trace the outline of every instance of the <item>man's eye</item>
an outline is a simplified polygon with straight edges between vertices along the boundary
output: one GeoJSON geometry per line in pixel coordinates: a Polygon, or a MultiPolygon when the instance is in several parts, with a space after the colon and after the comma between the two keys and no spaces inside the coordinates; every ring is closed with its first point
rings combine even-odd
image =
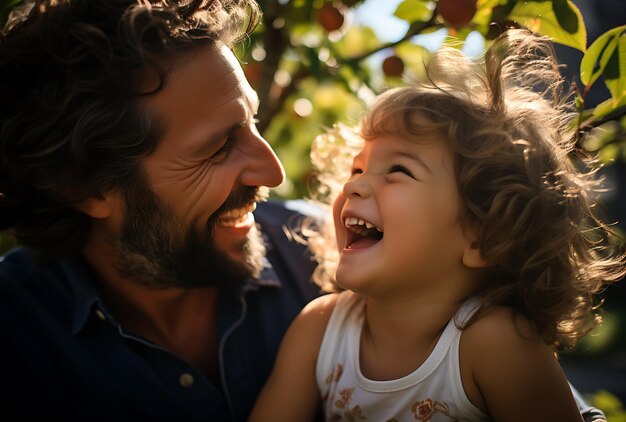
{"type": "Polygon", "coordinates": [[[222,147],[215,152],[210,158],[213,160],[220,159],[224,158],[232,148],[234,142],[231,135],[226,139],[226,141],[222,146],[222,147]]]}
{"type": "Polygon", "coordinates": [[[405,167],[401,165],[393,165],[390,170],[390,173],[394,173],[398,172],[403,173],[413,178],[414,178],[412,172],[405,167]]]}

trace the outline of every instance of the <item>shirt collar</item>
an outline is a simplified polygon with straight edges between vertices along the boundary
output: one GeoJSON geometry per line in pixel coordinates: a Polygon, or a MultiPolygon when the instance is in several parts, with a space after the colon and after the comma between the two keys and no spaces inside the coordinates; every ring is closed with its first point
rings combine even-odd
{"type": "Polygon", "coordinates": [[[100,301],[95,288],[94,276],[86,263],[80,258],[69,261],[62,261],[61,266],[65,274],[69,285],[74,295],[75,302],[75,306],[72,324],[72,333],[77,334],[85,325],[90,315],[93,306],[100,301]]]}
{"type": "MultiPolygon", "coordinates": [[[[61,266],[65,274],[70,288],[73,292],[75,300],[75,307],[72,324],[72,333],[75,335],[83,329],[87,322],[95,305],[107,319],[112,320],[110,315],[106,308],[101,302],[96,290],[94,278],[95,277],[88,265],[81,259],[76,259],[69,261],[62,261],[61,266]]],[[[264,260],[262,273],[258,279],[248,279],[243,288],[242,294],[252,290],[257,290],[261,287],[271,287],[278,288],[283,285],[280,281],[269,260],[265,256],[264,260]]]]}
{"type": "Polygon", "coordinates": [[[282,285],[277,275],[272,266],[271,262],[264,256],[263,269],[259,278],[257,279],[249,279],[245,284],[243,289],[244,293],[251,290],[258,290],[259,287],[281,287],[282,285]]]}

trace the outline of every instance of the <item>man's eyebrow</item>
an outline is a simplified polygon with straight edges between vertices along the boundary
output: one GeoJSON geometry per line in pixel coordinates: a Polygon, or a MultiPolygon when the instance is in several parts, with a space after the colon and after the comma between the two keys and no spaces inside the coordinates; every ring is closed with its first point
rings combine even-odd
{"type": "Polygon", "coordinates": [[[402,151],[397,153],[399,154],[397,155],[408,158],[415,161],[432,175],[433,174],[431,170],[427,164],[421,158],[418,154],[416,154],[409,152],[402,151]]]}
{"type": "Polygon", "coordinates": [[[245,109],[246,119],[242,121],[236,123],[229,127],[224,128],[223,132],[227,136],[239,128],[243,128],[247,127],[254,118],[258,112],[260,105],[260,100],[256,91],[252,90],[247,94],[243,96],[247,108],[245,109]]]}
{"type": "Polygon", "coordinates": [[[257,114],[260,106],[260,101],[258,95],[256,91],[252,90],[249,95],[246,96],[249,108],[253,112],[253,116],[257,114]]]}

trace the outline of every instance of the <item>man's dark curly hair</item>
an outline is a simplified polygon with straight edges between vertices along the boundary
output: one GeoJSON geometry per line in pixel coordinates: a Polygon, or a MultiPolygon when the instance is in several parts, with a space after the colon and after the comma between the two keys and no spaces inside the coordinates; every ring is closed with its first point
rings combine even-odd
{"type": "Polygon", "coordinates": [[[159,91],[167,81],[168,67],[176,57],[203,46],[218,42],[231,45],[249,34],[259,22],[260,9],[254,0],[39,0],[25,4],[21,13],[13,13],[0,37],[0,156],[0,229],[12,228],[19,242],[35,250],[43,261],[80,254],[90,227],[90,218],[76,210],[74,205],[88,198],[96,198],[107,192],[124,190],[137,181],[140,160],[154,150],[162,129],[156,119],[138,104],[140,100],[159,91]],[[156,81],[146,88],[145,80],[156,81]]]}

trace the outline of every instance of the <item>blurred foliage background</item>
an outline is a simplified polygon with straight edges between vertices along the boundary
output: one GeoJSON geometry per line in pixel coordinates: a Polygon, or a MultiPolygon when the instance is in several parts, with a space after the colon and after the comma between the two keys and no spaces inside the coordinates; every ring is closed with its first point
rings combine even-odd
{"type": "MultiPolygon", "coordinates": [[[[579,125],[581,146],[598,154],[605,167],[603,171],[609,188],[603,199],[611,219],[625,222],[626,206],[619,193],[626,187],[626,9],[622,0],[533,0],[259,0],[263,14],[262,23],[237,51],[247,77],[261,99],[258,128],[273,146],[284,165],[288,178],[284,184],[274,190],[274,195],[285,199],[307,197],[311,176],[309,149],[314,137],[340,121],[349,125],[357,123],[367,104],[375,95],[391,87],[405,84],[413,78],[419,78],[430,53],[449,41],[469,55],[479,55],[497,35],[511,27],[524,27],[553,39],[564,68],[564,75],[572,84],[580,114],[579,125]]],[[[604,324],[574,350],[561,358],[569,378],[581,391],[589,393],[593,403],[607,412],[610,420],[626,420],[622,404],[626,399],[626,294],[619,284],[605,291],[604,324]]],[[[0,20],[4,22],[14,6],[23,0],[1,0],[0,5],[0,20]]],[[[9,234],[0,235],[0,248],[3,252],[14,243],[9,234]]]]}

